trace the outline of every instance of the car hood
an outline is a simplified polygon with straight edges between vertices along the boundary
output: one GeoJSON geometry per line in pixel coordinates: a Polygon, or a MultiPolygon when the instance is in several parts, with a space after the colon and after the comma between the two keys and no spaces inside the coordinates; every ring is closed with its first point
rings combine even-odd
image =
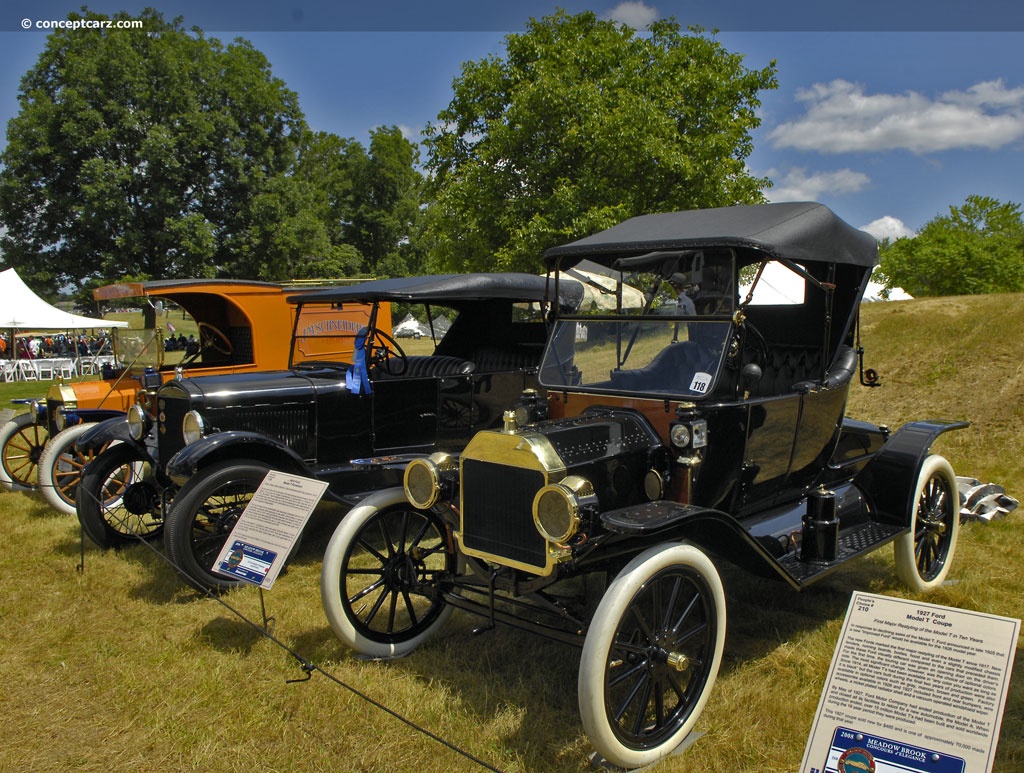
{"type": "Polygon", "coordinates": [[[322,369],[302,372],[288,370],[189,378],[169,382],[162,387],[159,394],[161,398],[188,399],[196,405],[211,407],[275,403],[280,402],[312,401],[316,393],[327,391],[339,391],[345,388],[344,371],[339,369],[322,369]]]}

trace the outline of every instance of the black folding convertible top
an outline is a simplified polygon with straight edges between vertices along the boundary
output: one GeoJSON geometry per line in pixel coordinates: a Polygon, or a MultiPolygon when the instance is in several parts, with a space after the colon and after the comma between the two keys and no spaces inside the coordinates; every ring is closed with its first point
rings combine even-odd
{"type": "MultiPolygon", "coordinates": [[[[538,302],[546,299],[546,291],[553,290],[554,282],[549,283],[546,277],[523,273],[471,273],[459,274],[431,275],[375,280],[348,286],[333,288],[291,296],[287,299],[292,303],[325,302],[349,303],[356,302],[389,301],[447,303],[501,299],[526,302],[538,302]]],[[[582,297],[582,287],[575,281],[559,283],[562,304],[575,306],[582,297]]]]}
{"type": "Polygon", "coordinates": [[[740,206],[645,215],[632,218],[604,231],[546,251],[544,258],[549,267],[569,268],[585,256],[602,264],[622,255],[661,250],[698,249],[712,246],[756,249],[771,257],[801,261],[824,261],[872,267],[877,259],[877,246],[874,237],[849,225],[824,205],[811,202],[798,202],[740,206]]]}

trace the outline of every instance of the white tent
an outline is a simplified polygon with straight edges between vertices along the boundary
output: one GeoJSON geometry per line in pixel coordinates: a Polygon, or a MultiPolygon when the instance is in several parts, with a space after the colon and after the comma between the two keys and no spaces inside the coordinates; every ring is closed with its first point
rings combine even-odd
{"type": "Polygon", "coordinates": [[[0,272],[0,329],[63,331],[85,329],[120,327],[128,327],[127,322],[92,318],[69,313],[50,305],[31,290],[18,275],[13,267],[0,272]]]}
{"type": "Polygon", "coordinates": [[[393,328],[392,334],[394,338],[407,337],[413,337],[417,338],[430,335],[430,331],[428,327],[415,319],[410,312],[398,325],[393,328]]]}

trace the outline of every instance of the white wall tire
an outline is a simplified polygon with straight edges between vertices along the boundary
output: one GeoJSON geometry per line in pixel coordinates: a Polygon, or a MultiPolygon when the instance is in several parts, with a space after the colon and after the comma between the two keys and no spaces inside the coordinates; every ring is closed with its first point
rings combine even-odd
{"type": "Polygon", "coordinates": [[[918,592],[930,591],[944,582],[949,571],[959,534],[959,496],[954,472],[947,460],[939,455],[930,455],[923,463],[917,480],[911,514],[911,530],[896,539],[893,547],[897,577],[911,589],[918,592]]]}
{"type": "Polygon", "coordinates": [[[325,613],[336,635],[349,647],[362,655],[380,659],[397,658],[408,654],[438,632],[453,611],[438,595],[429,596],[441,574],[454,572],[457,562],[447,531],[437,515],[429,511],[418,510],[408,503],[401,487],[375,492],[346,514],[335,531],[325,551],[321,577],[321,595],[325,613]]]}
{"type": "Polygon", "coordinates": [[[38,489],[38,462],[49,436],[47,425],[36,423],[30,413],[23,413],[16,416],[0,428],[0,484],[13,491],[31,491],[38,489]]]}
{"type": "Polygon", "coordinates": [[[579,670],[578,695],[582,724],[599,755],[612,764],[629,769],[648,765],[676,750],[693,729],[713,687],[721,662],[726,630],[726,602],[721,580],[711,560],[695,546],[672,543],[656,546],[635,557],[612,582],[598,606],[585,639],[579,670]]]}
{"type": "Polygon", "coordinates": [[[77,450],[74,445],[82,435],[94,428],[95,424],[85,423],[66,428],[49,440],[40,458],[38,468],[38,481],[40,490],[45,500],[57,511],[69,515],[75,515],[77,489],[86,466],[103,450],[101,449],[85,452],[77,450]]]}

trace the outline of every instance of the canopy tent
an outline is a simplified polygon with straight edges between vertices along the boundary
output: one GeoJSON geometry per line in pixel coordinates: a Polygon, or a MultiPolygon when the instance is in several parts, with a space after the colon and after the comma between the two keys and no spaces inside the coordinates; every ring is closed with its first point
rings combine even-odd
{"type": "Polygon", "coordinates": [[[0,272],[0,328],[7,329],[60,331],[118,327],[128,327],[126,322],[92,318],[69,313],[55,307],[43,300],[24,283],[13,267],[0,272]]]}

